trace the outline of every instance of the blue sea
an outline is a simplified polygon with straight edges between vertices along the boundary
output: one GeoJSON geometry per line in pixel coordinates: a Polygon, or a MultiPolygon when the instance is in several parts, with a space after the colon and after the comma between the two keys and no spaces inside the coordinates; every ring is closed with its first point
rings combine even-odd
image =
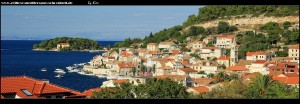
{"type": "MultiPolygon", "coordinates": [[[[94,55],[103,54],[100,52],[95,53],[85,52],[58,52],[36,51],[32,51],[33,44],[37,44],[41,42],[37,40],[1,40],[1,76],[19,76],[24,75],[32,77],[38,79],[48,79],[52,83],[61,86],[69,88],[82,92],[91,88],[100,87],[103,81],[106,81],[106,79],[101,79],[95,76],[89,76],[81,75],[76,73],[68,73],[66,67],[75,64],[89,62],[94,55]],[[66,73],[63,78],[58,78],[54,76],[58,75],[53,71],[57,68],[64,69],[66,73]],[[46,67],[47,71],[45,73],[39,70],[46,67]]],[[[114,46],[112,45],[118,41],[99,41],[99,45],[100,44],[104,46],[109,45],[114,46]]]]}

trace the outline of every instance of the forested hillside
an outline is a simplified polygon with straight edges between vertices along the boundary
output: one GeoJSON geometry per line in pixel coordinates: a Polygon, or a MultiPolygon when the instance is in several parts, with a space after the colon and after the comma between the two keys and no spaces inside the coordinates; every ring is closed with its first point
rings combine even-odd
{"type": "Polygon", "coordinates": [[[251,17],[256,17],[260,15],[264,14],[264,16],[273,16],[277,17],[286,16],[299,16],[299,6],[275,6],[271,5],[267,6],[240,6],[236,5],[234,6],[207,6],[199,9],[198,15],[190,15],[187,20],[183,23],[183,27],[185,27],[189,26],[193,24],[210,21],[213,20],[220,18],[231,18],[231,16],[234,16],[245,17],[245,15],[250,14],[253,16],[251,17]]]}

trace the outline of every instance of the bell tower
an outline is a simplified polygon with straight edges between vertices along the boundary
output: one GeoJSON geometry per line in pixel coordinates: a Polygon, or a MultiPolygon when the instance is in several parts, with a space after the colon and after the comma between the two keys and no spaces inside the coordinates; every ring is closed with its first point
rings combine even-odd
{"type": "Polygon", "coordinates": [[[236,40],[234,36],[233,41],[231,44],[230,59],[230,66],[235,66],[238,62],[238,45],[236,44],[236,40]]]}

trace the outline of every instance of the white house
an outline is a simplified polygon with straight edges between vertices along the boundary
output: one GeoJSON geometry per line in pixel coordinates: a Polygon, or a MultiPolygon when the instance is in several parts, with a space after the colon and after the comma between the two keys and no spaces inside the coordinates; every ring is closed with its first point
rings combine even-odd
{"type": "Polygon", "coordinates": [[[217,36],[216,40],[217,38],[215,46],[219,48],[223,48],[230,49],[231,47],[232,42],[233,44],[233,40],[234,36],[232,35],[219,35],[221,36],[217,36]]]}

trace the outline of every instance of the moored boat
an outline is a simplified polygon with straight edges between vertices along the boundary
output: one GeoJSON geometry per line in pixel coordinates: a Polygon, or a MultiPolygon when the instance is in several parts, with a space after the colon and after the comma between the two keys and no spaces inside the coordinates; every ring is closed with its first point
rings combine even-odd
{"type": "Polygon", "coordinates": [[[60,78],[64,76],[59,74],[54,77],[56,77],[60,78]]]}
{"type": "Polygon", "coordinates": [[[42,68],[42,69],[40,70],[44,72],[48,70],[46,68],[42,68]]]}
{"type": "Polygon", "coordinates": [[[56,68],[54,72],[57,73],[63,74],[67,73],[63,70],[58,68],[57,69],[56,68]]]}

